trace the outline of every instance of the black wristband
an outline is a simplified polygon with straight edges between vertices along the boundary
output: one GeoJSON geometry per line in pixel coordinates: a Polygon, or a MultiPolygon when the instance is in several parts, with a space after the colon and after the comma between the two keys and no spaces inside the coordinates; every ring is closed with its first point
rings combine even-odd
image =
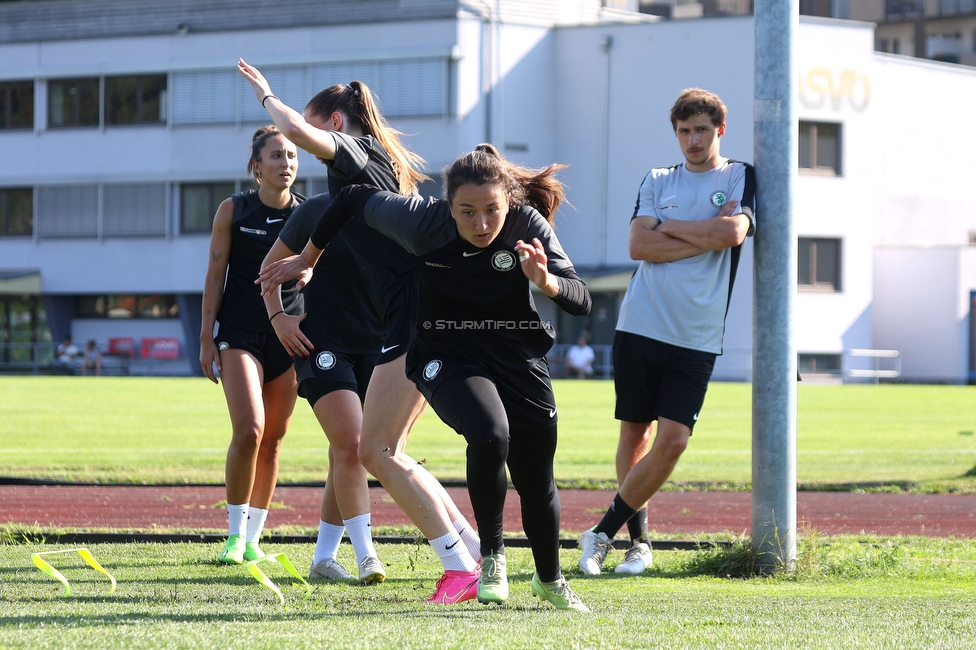
{"type": "Polygon", "coordinates": [[[262,107],[265,107],[265,103],[268,98],[271,98],[280,99],[276,97],[276,96],[272,94],[268,94],[263,97],[261,101],[262,107]]]}
{"type": "Polygon", "coordinates": [[[276,317],[276,316],[286,312],[283,310],[279,310],[279,311],[269,317],[269,322],[274,320],[272,319],[276,317]]]}

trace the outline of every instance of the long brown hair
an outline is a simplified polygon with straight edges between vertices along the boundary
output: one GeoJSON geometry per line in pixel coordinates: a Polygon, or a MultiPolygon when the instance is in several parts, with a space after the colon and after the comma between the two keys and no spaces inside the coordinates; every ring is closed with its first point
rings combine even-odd
{"type": "Polygon", "coordinates": [[[459,186],[466,184],[482,185],[489,183],[502,185],[510,206],[528,205],[538,210],[552,226],[558,206],[566,199],[563,184],[555,177],[555,173],[567,166],[562,164],[553,164],[540,170],[519,166],[505,159],[493,145],[485,143],[477,146],[475,150],[459,157],[444,173],[446,181],[445,194],[447,200],[451,203],[459,186]]]}
{"type": "Polygon", "coordinates": [[[346,85],[340,84],[328,87],[316,94],[307,104],[305,110],[316,116],[326,119],[337,111],[358,125],[365,134],[373,136],[380,144],[389,156],[398,182],[400,194],[408,196],[416,192],[419,183],[430,179],[414,167],[424,167],[425,161],[420,156],[406,148],[399,139],[402,133],[391,127],[379,111],[369,87],[359,81],[353,81],[346,85]]]}

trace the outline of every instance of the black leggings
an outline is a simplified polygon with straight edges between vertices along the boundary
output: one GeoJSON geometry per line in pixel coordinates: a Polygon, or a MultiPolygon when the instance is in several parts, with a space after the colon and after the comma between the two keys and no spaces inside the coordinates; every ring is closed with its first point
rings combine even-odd
{"type": "Polygon", "coordinates": [[[466,465],[468,490],[480,536],[482,555],[503,552],[503,512],[507,494],[506,463],[514,486],[520,497],[523,527],[530,544],[539,578],[543,581],[554,581],[561,575],[559,565],[559,538],[560,504],[553,473],[553,461],[557,439],[556,424],[547,425],[510,423],[505,403],[494,382],[483,376],[460,376],[443,382],[430,397],[430,402],[436,413],[467,440],[466,465]]]}

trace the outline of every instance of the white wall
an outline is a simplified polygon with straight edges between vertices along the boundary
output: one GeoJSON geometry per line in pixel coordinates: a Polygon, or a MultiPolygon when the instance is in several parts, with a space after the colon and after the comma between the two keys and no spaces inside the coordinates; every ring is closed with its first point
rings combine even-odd
{"type": "MultiPolygon", "coordinates": [[[[967,357],[968,339],[960,325],[968,315],[968,289],[976,286],[976,274],[970,275],[968,285],[965,289],[957,279],[960,275],[961,248],[941,246],[928,248],[914,247],[880,247],[875,252],[876,279],[874,289],[874,341],[877,348],[899,350],[902,356],[903,379],[908,381],[947,382],[958,383],[964,376],[964,367],[967,357]]],[[[975,271],[976,250],[966,251],[969,274],[975,271]]]]}
{"type": "Polygon", "coordinates": [[[970,125],[958,124],[956,116],[968,115],[972,106],[976,105],[976,68],[886,55],[876,55],[877,105],[886,107],[885,112],[878,111],[881,127],[872,147],[874,162],[880,173],[877,195],[880,218],[877,243],[881,245],[965,245],[970,231],[976,229],[976,214],[973,203],[973,166],[970,153],[976,148],[976,138],[970,125]]]}
{"type": "Polygon", "coordinates": [[[797,352],[839,354],[849,348],[871,348],[872,253],[879,214],[876,195],[880,172],[877,162],[877,143],[883,132],[880,123],[890,108],[877,98],[878,77],[873,49],[873,28],[871,24],[828,20],[804,20],[800,26],[797,43],[800,95],[797,108],[798,120],[841,124],[841,174],[833,177],[800,172],[795,185],[794,222],[798,237],[824,237],[841,239],[841,291],[831,293],[798,291],[795,302],[795,332],[797,352]]]}

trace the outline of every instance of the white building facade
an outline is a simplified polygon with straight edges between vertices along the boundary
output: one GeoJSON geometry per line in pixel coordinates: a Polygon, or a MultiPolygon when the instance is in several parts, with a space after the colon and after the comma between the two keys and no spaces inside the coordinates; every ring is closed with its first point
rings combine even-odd
{"type": "MultiPolygon", "coordinates": [[[[556,220],[559,238],[594,292],[594,314],[580,321],[549,312],[566,344],[585,329],[597,345],[611,342],[620,296],[635,265],[627,255],[627,233],[640,181],[651,167],[681,162],[667,113],[679,91],[697,85],[718,93],[729,107],[729,127],[721,148],[726,156],[752,161],[754,41],[751,15],[668,21],[602,7],[595,1],[297,0],[271,18],[259,2],[174,2],[45,0],[31,3],[0,3],[0,143],[9,154],[0,160],[0,318],[6,367],[37,366],[51,339],[132,339],[140,357],[157,339],[176,343],[179,359],[161,359],[155,368],[182,374],[195,374],[202,288],[212,212],[217,202],[246,183],[244,169],[250,135],[269,120],[235,68],[238,56],[263,69],[278,96],[297,109],[324,86],[360,79],[372,87],[393,127],[409,134],[408,145],[428,161],[431,175],[480,142],[491,141],[513,161],[533,167],[564,162],[569,201],[556,220]]],[[[795,333],[804,372],[838,373],[849,349],[888,348],[900,350],[902,379],[962,383],[970,378],[969,291],[976,288],[976,267],[969,246],[976,200],[964,193],[966,170],[954,152],[966,152],[973,136],[961,128],[943,139],[934,107],[965,106],[976,91],[976,76],[965,68],[875,53],[872,24],[804,18],[799,31],[801,173],[797,181],[795,215],[801,255],[795,333]],[[921,249],[939,258],[939,273],[891,273],[914,265],[921,249]],[[934,283],[953,296],[933,307],[934,283]],[[894,326],[907,317],[918,327],[894,326]]],[[[725,353],[716,367],[716,379],[748,380],[752,341],[752,254],[747,242],[730,310],[725,353]]],[[[325,187],[325,167],[302,153],[299,174],[307,194],[325,187]]]]}

